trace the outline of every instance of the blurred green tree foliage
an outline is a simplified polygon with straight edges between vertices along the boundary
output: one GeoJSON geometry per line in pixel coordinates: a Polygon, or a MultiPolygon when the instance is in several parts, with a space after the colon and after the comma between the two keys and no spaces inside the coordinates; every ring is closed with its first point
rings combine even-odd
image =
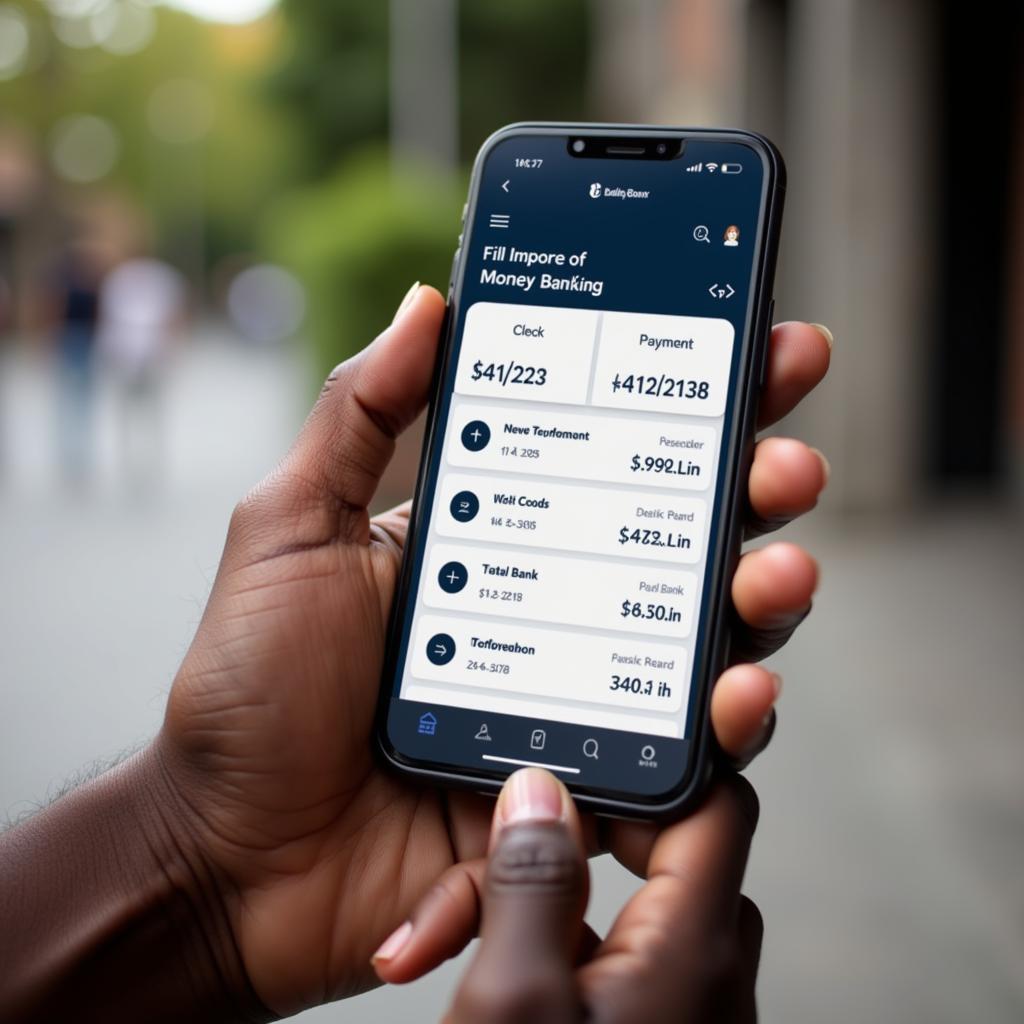
{"type": "MultiPolygon", "coordinates": [[[[579,120],[584,114],[588,31],[587,0],[463,0],[458,6],[459,139],[462,158],[469,162],[482,141],[502,124],[522,120],[579,120]]],[[[290,111],[294,122],[302,126],[310,174],[328,173],[353,145],[385,139],[388,131],[388,3],[384,0],[284,0],[282,9],[292,30],[292,51],[269,80],[269,89],[290,111]]]]}
{"type": "MultiPolygon", "coordinates": [[[[156,29],[142,50],[125,54],[112,54],[97,46],[68,46],[54,32],[54,15],[40,0],[4,0],[22,9],[30,25],[31,55],[25,70],[0,82],[0,118],[16,123],[35,142],[51,203],[72,205],[98,191],[117,192],[145,210],[156,227],[158,249],[172,260],[186,252],[208,266],[227,253],[250,248],[253,243],[253,214],[297,174],[294,164],[295,140],[287,116],[258,94],[268,62],[283,49],[286,27],[281,17],[270,17],[249,25],[215,25],[162,6],[151,7],[156,29]],[[85,184],[61,181],[48,161],[54,128],[62,117],[84,113],[107,120],[116,133],[119,148],[114,166],[102,179],[85,184]],[[185,82],[201,108],[177,111],[180,118],[195,117],[196,125],[177,124],[169,136],[154,129],[154,101],[161,87],[185,82]]],[[[88,32],[88,17],[83,17],[79,32],[88,32]]]]}
{"type": "Polygon", "coordinates": [[[444,289],[456,241],[464,183],[454,183],[425,168],[391,169],[385,148],[363,149],[322,182],[294,192],[275,207],[265,226],[266,247],[301,276],[310,294],[308,329],[314,343],[318,377],[322,377],[339,361],[357,352],[388,324],[404,292],[417,279],[444,289]]]}

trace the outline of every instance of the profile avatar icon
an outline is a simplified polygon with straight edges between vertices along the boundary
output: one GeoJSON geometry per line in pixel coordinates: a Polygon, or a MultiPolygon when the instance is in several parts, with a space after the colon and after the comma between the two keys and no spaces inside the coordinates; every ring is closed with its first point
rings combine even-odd
{"type": "Polygon", "coordinates": [[[723,245],[727,247],[737,247],[739,243],[740,229],[735,225],[729,225],[725,230],[723,237],[723,245]]]}

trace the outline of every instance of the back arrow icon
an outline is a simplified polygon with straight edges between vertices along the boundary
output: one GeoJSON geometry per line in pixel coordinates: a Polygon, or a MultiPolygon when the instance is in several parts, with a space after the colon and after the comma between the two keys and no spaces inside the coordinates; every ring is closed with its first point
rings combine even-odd
{"type": "Polygon", "coordinates": [[[510,192],[508,187],[510,183],[510,179],[506,179],[502,184],[501,187],[506,193],[510,192]]]}

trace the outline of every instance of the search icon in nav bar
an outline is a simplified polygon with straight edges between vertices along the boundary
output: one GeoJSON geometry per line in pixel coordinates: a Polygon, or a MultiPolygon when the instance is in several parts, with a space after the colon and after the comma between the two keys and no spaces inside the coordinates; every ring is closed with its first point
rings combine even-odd
{"type": "Polygon", "coordinates": [[[709,235],[709,226],[703,225],[697,225],[693,230],[693,237],[696,241],[710,244],[709,235]]]}
{"type": "Polygon", "coordinates": [[[584,756],[589,758],[598,759],[599,745],[597,740],[593,738],[589,738],[583,742],[583,752],[584,756]]]}

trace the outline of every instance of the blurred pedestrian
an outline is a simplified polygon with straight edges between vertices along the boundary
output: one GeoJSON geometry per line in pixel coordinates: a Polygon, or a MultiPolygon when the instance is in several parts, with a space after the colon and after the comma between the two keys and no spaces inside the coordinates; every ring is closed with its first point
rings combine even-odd
{"type": "Polygon", "coordinates": [[[57,450],[61,470],[69,482],[81,484],[92,472],[92,409],[94,397],[94,351],[98,318],[100,281],[102,276],[102,262],[96,249],[79,240],[69,245],[57,268],[55,289],[58,320],[56,338],[58,391],[57,430],[57,450]]]}
{"type": "Polygon", "coordinates": [[[137,485],[154,481],[160,464],[161,436],[160,379],[165,356],[183,319],[186,301],[186,286],[183,276],[169,264],[154,258],[136,258],[121,263],[106,276],[101,286],[99,348],[117,392],[121,454],[126,477],[137,485]]]}

